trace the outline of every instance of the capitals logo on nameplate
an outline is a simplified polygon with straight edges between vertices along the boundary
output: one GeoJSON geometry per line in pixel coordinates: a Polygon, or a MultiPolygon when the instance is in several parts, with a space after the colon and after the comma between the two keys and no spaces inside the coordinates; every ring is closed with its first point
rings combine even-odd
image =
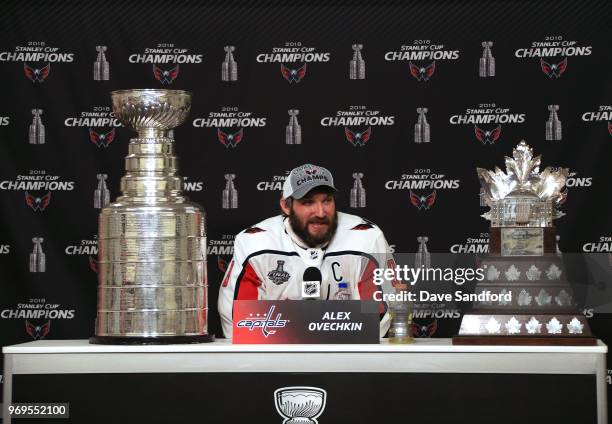
{"type": "Polygon", "coordinates": [[[70,63],[74,61],[74,52],[66,52],[57,47],[47,45],[45,41],[29,41],[24,45],[15,47],[13,51],[4,51],[0,52],[0,62],[15,62],[22,63],[22,72],[24,76],[34,84],[45,82],[51,74],[52,69],[56,63],[70,63]]]}
{"type": "Polygon", "coordinates": [[[385,181],[385,190],[401,190],[408,191],[408,195],[409,203],[419,211],[427,211],[433,208],[443,190],[455,190],[459,188],[460,184],[460,180],[448,176],[428,168],[416,168],[413,172],[400,175],[399,179],[385,181]]]}
{"type": "Polygon", "coordinates": [[[273,47],[270,52],[261,52],[256,55],[256,62],[266,64],[276,64],[279,75],[284,81],[290,85],[296,85],[302,82],[311,71],[312,64],[318,62],[330,62],[330,52],[321,52],[316,47],[306,46],[301,42],[285,42],[283,46],[277,47],[273,47]]]}
{"type": "Polygon", "coordinates": [[[253,112],[242,111],[237,107],[229,106],[221,108],[219,112],[209,112],[208,117],[202,118],[195,118],[191,124],[196,128],[209,128],[214,129],[215,137],[220,144],[229,149],[238,147],[245,139],[248,128],[261,128],[266,126],[267,117],[256,116],[253,112]]]}
{"type": "Polygon", "coordinates": [[[490,145],[497,144],[502,137],[502,125],[511,124],[517,124],[524,123],[526,118],[526,114],[513,111],[509,108],[500,106],[495,103],[481,103],[474,107],[468,107],[463,113],[451,115],[449,119],[450,124],[455,125],[464,125],[470,128],[472,134],[471,138],[478,141],[483,145],[490,145]]]}
{"type": "Polygon", "coordinates": [[[395,123],[395,115],[386,115],[379,110],[375,110],[363,105],[354,105],[342,110],[337,110],[333,116],[324,116],[320,122],[321,126],[326,127],[342,127],[344,141],[354,147],[363,147],[369,144],[379,129],[378,127],[393,126],[395,123]]]}
{"type": "Polygon", "coordinates": [[[271,175],[268,179],[261,181],[257,182],[256,187],[257,191],[282,191],[284,182],[290,172],[286,170],[284,175],[271,175]]]}
{"type": "Polygon", "coordinates": [[[489,232],[482,232],[475,235],[471,236],[467,238],[461,243],[457,243],[450,246],[450,253],[459,254],[463,254],[467,253],[472,254],[483,254],[488,253],[489,239],[489,232]]]}
{"type": "Polygon", "coordinates": [[[460,55],[460,51],[449,47],[442,43],[427,39],[416,39],[409,43],[401,45],[398,50],[385,52],[384,59],[389,62],[399,61],[408,63],[407,73],[416,81],[423,83],[431,80],[437,73],[438,69],[443,61],[458,60],[460,55]]]}
{"type": "Polygon", "coordinates": [[[133,53],[129,55],[128,59],[131,64],[149,64],[153,78],[163,86],[172,85],[175,81],[184,70],[184,65],[189,64],[200,64],[203,60],[203,54],[197,52],[193,52],[186,48],[176,46],[174,43],[159,43],[156,47],[146,48],[140,53],[133,53]]]}
{"type": "MultiPolygon", "coordinates": [[[[582,120],[585,122],[605,122],[607,129],[609,135],[612,136],[612,105],[600,105],[596,111],[590,111],[582,113],[582,120]]],[[[599,123],[595,125],[600,125],[599,123]]]]}
{"type": "Polygon", "coordinates": [[[532,62],[536,59],[541,73],[548,79],[554,80],[560,78],[565,74],[575,65],[575,57],[592,55],[592,45],[584,45],[583,43],[573,40],[567,40],[561,35],[545,36],[543,40],[533,41],[529,47],[519,48],[515,51],[515,57],[532,62]]]}
{"type": "MultiPolygon", "coordinates": [[[[78,116],[65,118],[64,125],[67,127],[83,128],[87,130],[87,140],[89,144],[98,148],[107,148],[116,140],[117,134],[116,128],[123,126],[113,115],[110,106],[93,106],[91,110],[87,111],[82,111],[78,116]]],[[[83,138],[85,141],[85,133],[83,138]]]]}
{"type": "Polygon", "coordinates": [[[93,271],[97,273],[98,267],[97,259],[98,251],[98,244],[97,235],[95,235],[90,239],[83,239],[76,243],[66,246],[64,251],[65,255],[70,256],[86,256],[88,261],[89,268],[93,271]]]}
{"type": "Polygon", "coordinates": [[[52,302],[45,298],[31,298],[26,301],[7,308],[0,311],[0,319],[7,320],[16,320],[16,325],[23,326],[25,334],[29,335],[33,340],[43,339],[48,335],[51,329],[51,323],[60,320],[72,320],[75,316],[75,310],[66,308],[60,304],[52,302]]]}

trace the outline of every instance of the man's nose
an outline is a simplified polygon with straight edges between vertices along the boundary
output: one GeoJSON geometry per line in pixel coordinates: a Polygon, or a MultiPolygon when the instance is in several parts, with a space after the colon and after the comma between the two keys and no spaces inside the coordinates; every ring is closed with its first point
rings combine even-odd
{"type": "Polygon", "coordinates": [[[316,203],[315,206],[315,215],[318,217],[326,217],[324,205],[321,203],[316,203]]]}

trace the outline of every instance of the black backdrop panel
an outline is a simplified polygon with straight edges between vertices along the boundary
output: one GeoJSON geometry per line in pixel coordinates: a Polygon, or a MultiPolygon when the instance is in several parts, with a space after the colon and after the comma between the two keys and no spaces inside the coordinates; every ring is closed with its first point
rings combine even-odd
{"type": "MultiPolygon", "coordinates": [[[[612,6],[608,1],[551,1],[449,1],[297,3],[226,3],[138,1],[126,2],[5,2],[1,5],[0,76],[5,83],[0,108],[0,346],[27,341],[46,333],[46,338],[85,338],[92,335],[95,315],[97,210],[93,200],[99,174],[107,174],[106,183],[113,200],[118,194],[130,132],[111,120],[109,90],[128,88],[181,88],[193,92],[193,106],[189,120],[175,131],[181,175],[187,177],[188,196],[205,207],[208,215],[210,332],[221,333],[215,300],[225,264],[231,257],[233,236],[245,227],[278,212],[279,182],[296,165],[310,161],[328,167],[337,179],[339,209],[364,216],[379,224],[397,253],[415,251],[418,235],[428,235],[430,251],[447,253],[487,236],[488,224],[481,216],[475,168],[498,166],[522,138],[543,156],[543,164],[571,168],[565,217],[557,222],[562,252],[609,251],[612,244],[610,190],[612,143],[612,82],[610,61],[612,6]],[[436,190],[436,203],[427,211],[411,205],[405,179],[422,176],[433,184],[413,191],[424,196],[436,190]],[[285,134],[289,109],[298,109],[303,141],[300,145],[286,145],[285,134]],[[348,78],[353,44],[362,44],[367,78],[358,80],[348,78]],[[354,172],[361,172],[368,199],[364,208],[351,208],[350,195],[354,172]],[[227,44],[233,46],[238,68],[238,81],[222,81],[221,68],[227,44]],[[110,69],[109,81],[94,81],[95,46],[105,46],[110,69]],[[46,260],[45,272],[30,272],[28,264],[34,237],[41,237],[46,260]],[[479,77],[482,41],[492,41],[495,77],[479,77]],[[237,209],[223,209],[224,174],[234,174],[239,201],[237,209]],[[29,144],[32,109],[41,109],[46,143],[29,144]],[[557,105],[562,129],[560,140],[545,139],[549,105],[557,105]],[[419,107],[427,108],[430,142],[414,143],[419,107]],[[219,142],[218,131],[231,134],[243,129],[243,140],[234,147],[219,142]],[[371,133],[367,144],[350,143],[345,130],[371,133]],[[420,80],[410,73],[410,63],[422,69],[435,63],[435,72],[420,80]],[[486,131],[500,129],[498,139],[484,143],[476,137],[476,128],[486,131]],[[284,79],[280,68],[298,69],[307,64],[302,79],[284,79]],[[91,134],[114,134],[112,143],[92,143],[91,134]],[[212,119],[233,114],[245,119],[233,124],[212,119]],[[163,82],[156,79],[154,69],[175,72],[163,82]],[[348,114],[365,119],[349,122],[337,119],[348,114]],[[26,202],[27,195],[39,202],[37,210],[26,202]],[[295,50],[297,56],[281,57],[278,52],[295,50]],[[26,320],[36,328],[32,336],[26,332],[26,320]],[[544,72],[542,60],[557,70],[544,72]],[[24,310],[40,311],[24,320],[24,310]]],[[[604,341],[612,340],[607,320],[608,306],[586,305],[594,329],[604,341]]],[[[450,337],[459,322],[456,318],[440,318],[436,337],[450,337]]]]}

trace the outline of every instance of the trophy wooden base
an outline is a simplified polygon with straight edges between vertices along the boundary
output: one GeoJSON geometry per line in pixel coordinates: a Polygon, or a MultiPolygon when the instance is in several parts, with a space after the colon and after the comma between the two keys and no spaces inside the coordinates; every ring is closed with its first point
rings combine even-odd
{"type": "Polygon", "coordinates": [[[593,337],[536,337],[514,336],[455,336],[452,340],[453,345],[511,345],[515,346],[519,345],[534,346],[592,346],[597,344],[597,339],[593,337]]]}
{"type": "Polygon", "coordinates": [[[595,345],[597,341],[590,329],[588,322],[584,316],[576,311],[572,313],[562,312],[558,310],[554,312],[530,311],[535,313],[531,314],[527,311],[503,312],[474,311],[463,316],[459,334],[453,338],[453,344],[458,345],[539,345],[590,346],[595,345]]]}

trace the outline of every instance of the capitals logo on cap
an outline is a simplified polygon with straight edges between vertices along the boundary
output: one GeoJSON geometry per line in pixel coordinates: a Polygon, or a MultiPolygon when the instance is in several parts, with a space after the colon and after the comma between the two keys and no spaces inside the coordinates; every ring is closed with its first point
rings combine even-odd
{"type": "Polygon", "coordinates": [[[292,170],[286,179],[283,188],[283,198],[294,197],[292,198],[300,199],[306,195],[313,188],[321,186],[326,186],[331,188],[335,191],[336,189],[333,183],[333,177],[329,170],[320,166],[309,164],[305,164],[292,170]]]}

